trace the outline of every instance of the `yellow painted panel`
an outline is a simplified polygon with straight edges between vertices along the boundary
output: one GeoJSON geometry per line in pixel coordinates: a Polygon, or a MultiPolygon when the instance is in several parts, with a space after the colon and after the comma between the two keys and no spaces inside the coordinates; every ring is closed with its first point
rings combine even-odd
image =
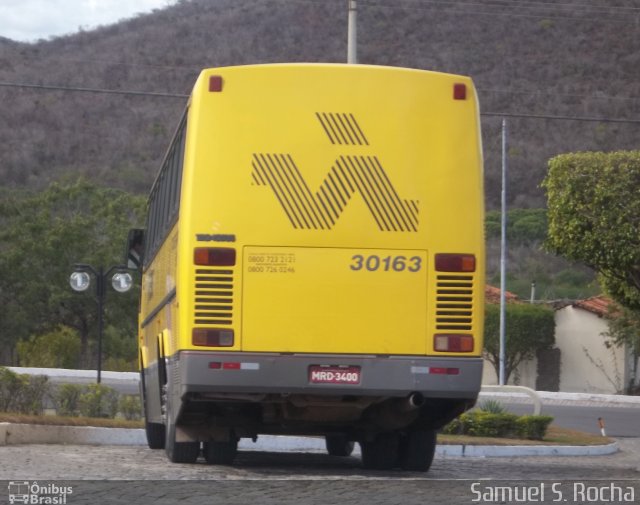
{"type": "Polygon", "coordinates": [[[386,354],[424,354],[426,350],[427,328],[427,251],[415,250],[265,247],[244,247],[243,318],[242,349],[246,351],[308,352],[386,354]]]}
{"type": "Polygon", "coordinates": [[[173,326],[172,351],[191,348],[192,327],[218,326],[198,320],[194,293],[198,268],[193,263],[194,247],[234,247],[239,261],[229,269],[233,278],[233,321],[223,327],[235,331],[236,343],[230,350],[293,352],[449,355],[433,351],[433,335],[452,325],[438,300],[439,282],[431,264],[436,253],[475,253],[478,269],[473,275],[472,324],[461,332],[473,334],[477,344],[471,356],[481,353],[484,273],[482,162],[477,99],[472,81],[467,77],[415,70],[373,66],[296,64],[218,68],[203,71],[190,98],[178,230],[171,234],[171,249],[165,244],[144,277],[141,320],[149,315],[173,286],[177,292],[171,318],[161,312],[145,330],[147,338],[155,338],[159,331],[173,326]],[[260,262],[249,257],[277,255],[276,270],[257,271],[260,262]],[[421,257],[421,269],[413,273],[396,258],[421,257]],[[467,100],[454,100],[453,88],[461,83],[467,87],[467,100]],[[222,91],[209,91],[209,76],[222,76],[222,91]],[[362,255],[363,269],[351,270],[356,255],[362,255]],[[284,257],[296,259],[291,266],[284,257]]]}

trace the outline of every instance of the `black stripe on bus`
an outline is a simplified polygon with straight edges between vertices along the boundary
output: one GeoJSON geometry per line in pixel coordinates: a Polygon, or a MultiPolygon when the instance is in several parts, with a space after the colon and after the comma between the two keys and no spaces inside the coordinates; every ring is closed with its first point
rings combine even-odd
{"type": "Polygon", "coordinates": [[[176,294],[176,288],[173,288],[160,302],[141,323],[141,327],[143,328],[149,324],[158,314],[159,312],[175,298],[176,294]]]}

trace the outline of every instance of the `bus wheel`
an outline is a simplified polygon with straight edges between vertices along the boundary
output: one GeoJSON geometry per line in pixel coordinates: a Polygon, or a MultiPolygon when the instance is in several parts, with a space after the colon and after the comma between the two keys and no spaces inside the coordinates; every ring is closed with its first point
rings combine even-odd
{"type": "Polygon", "coordinates": [[[326,448],[329,455],[334,456],[347,457],[351,455],[354,449],[354,442],[349,440],[344,434],[334,434],[325,436],[326,448]]]}
{"type": "Polygon", "coordinates": [[[165,451],[169,460],[174,463],[195,463],[200,453],[200,442],[196,441],[182,442],[176,442],[176,424],[170,421],[171,416],[167,414],[167,420],[165,444],[165,451]]]}
{"type": "Polygon", "coordinates": [[[433,461],[437,440],[437,435],[435,430],[413,430],[402,436],[400,443],[399,458],[400,465],[404,470],[425,472],[428,471],[433,461]]]}
{"type": "Polygon", "coordinates": [[[195,463],[200,453],[200,442],[175,442],[175,426],[169,426],[167,430],[167,435],[165,445],[165,450],[169,460],[174,463],[195,463]]]}
{"type": "Polygon", "coordinates": [[[237,454],[238,441],[235,437],[230,440],[225,442],[218,442],[212,441],[203,443],[203,451],[206,462],[213,465],[231,465],[233,462],[237,454]]]}
{"type": "Polygon", "coordinates": [[[145,430],[148,446],[151,449],[163,449],[165,446],[165,426],[161,423],[153,423],[148,421],[149,416],[147,406],[146,380],[145,379],[144,371],[140,371],[140,375],[141,393],[143,408],[145,423],[145,430]]]}
{"type": "Polygon", "coordinates": [[[363,465],[365,469],[386,470],[394,468],[398,459],[398,453],[399,443],[398,434],[393,432],[379,434],[374,440],[361,442],[362,456],[363,465]]]}
{"type": "Polygon", "coordinates": [[[145,429],[148,445],[150,449],[163,449],[165,446],[165,426],[159,423],[155,423],[145,422],[145,429]]]}

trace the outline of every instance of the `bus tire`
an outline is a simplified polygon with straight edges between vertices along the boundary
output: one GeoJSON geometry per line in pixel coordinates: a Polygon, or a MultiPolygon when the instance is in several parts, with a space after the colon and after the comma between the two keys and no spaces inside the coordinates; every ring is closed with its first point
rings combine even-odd
{"type": "Polygon", "coordinates": [[[149,417],[147,403],[146,381],[144,371],[142,369],[140,375],[140,386],[145,423],[145,430],[148,447],[151,449],[164,449],[165,445],[165,437],[166,437],[164,424],[158,423],[153,423],[148,421],[149,417]]]}
{"type": "Polygon", "coordinates": [[[400,467],[405,470],[425,472],[429,470],[434,458],[435,451],[437,440],[437,435],[435,430],[412,430],[402,436],[400,444],[399,457],[400,467]]]}
{"type": "Polygon", "coordinates": [[[167,424],[165,430],[166,434],[165,441],[165,451],[169,460],[174,463],[195,463],[200,453],[200,441],[176,442],[176,423],[171,421],[172,417],[171,412],[171,401],[167,401],[167,424]]]}
{"type": "Polygon", "coordinates": [[[394,432],[380,433],[377,437],[370,441],[365,441],[361,442],[362,456],[363,465],[365,469],[382,470],[388,470],[394,468],[398,459],[399,438],[397,433],[394,432]]]}
{"type": "Polygon", "coordinates": [[[165,449],[165,437],[166,437],[164,424],[159,423],[155,423],[145,422],[145,429],[147,441],[148,445],[150,449],[165,449]]]}
{"type": "Polygon", "coordinates": [[[225,442],[210,441],[203,444],[203,451],[204,457],[207,463],[213,465],[231,465],[233,462],[237,454],[238,440],[234,438],[225,442]]]}
{"type": "Polygon", "coordinates": [[[170,425],[166,430],[167,435],[165,445],[165,451],[169,460],[174,463],[195,463],[200,453],[200,442],[175,442],[175,425],[170,425]]]}
{"type": "Polygon", "coordinates": [[[326,435],[325,439],[326,447],[328,454],[332,456],[347,457],[351,455],[354,449],[354,442],[349,440],[344,434],[334,434],[330,435],[326,435]]]}

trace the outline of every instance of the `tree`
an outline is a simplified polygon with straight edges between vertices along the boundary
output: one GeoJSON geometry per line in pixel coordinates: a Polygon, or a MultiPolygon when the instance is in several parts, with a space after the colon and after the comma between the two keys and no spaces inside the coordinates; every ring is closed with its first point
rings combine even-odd
{"type": "MultiPolygon", "coordinates": [[[[505,335],[505,383],[507,383],[512,373],[522,362],[533,358],[538,350],[547,349],[553,346],[555,339],[555,322],[553,310],[540,305],[522,304],[506,304],[505,313],[506,330],[505,335]]],[[[487,304],[485,311],[484,353],[486,358],[494,367],[497,376],[499,376],[500,364],[500,307],[496,304],[487,304]]]]}
{"type": "Polygon", "coordinates": [[[72,369],[77,367],[79,362],[81,347],[80,339],[76,331],[70,328],[64,326],[60,326],[50,332],[36,336],[32,336],[29,340],[23,340],[17,343],[19,361],[22,366],[33,367],[60,368],[72,369]]]}
{"type": "MultiPolygon", "coordinates": [[[[507,212],[507,226],[506,231],[508,242],[520,245],[524,244],[528,245],[541,242],[547,237],[547,218],[545,209],[512,209],[507,212]]],[[[501,235],[501,211],[487,211],[485,223],[485,228],[487,239],[499,239],[501,235]]]]}
{"type": "Polygon", "coordinates": [[[624,307],[634,311],[640,311],[640,151],[622,151],[610,153],[594,152],[561,155],[549,160],[549,172],[543,183],[547,194],[549,229],[546,247],[553,252],[584,263],[599,273],[601,285],[610,296],[624,307]]]}
{"type": "Polygon", "coordinates": [[[602,335],[610,339],[604,343],[608,347],[614,344],[617,348],[626,346],[632,358],[632,369],[629,379],[629,383],[624,385],[626,394],[638,394],[635,390],[638,379],[638,361],[640,357],[640,312],[632,310],[614,304],[609,307],[607,316],[608,322],[608,331],[602,335]]]}
{"type": "Polygon", "coordinates": [[[609,314],[609,330],[606,335],[615,346],[628,346],[634,358],[634,370],[640,355],[640,151],[608,152],[567,154],[552,158],[549,162],[549,172],[543,184],[546,189],[549,208],[549,234],[546,244],[547,248],[570,259],[581,261],[598,272],[600,283],[607,294],[613,298],[621,307],[615,307],[609,314]]]}
{"type": "MultiPolygon", "coordinates": [[[[80,338],[84,366],[93,366],[90,338],[96,334],[97,309],[92,290],[82,294],[74,293],[69,286],[68,279],[74,263],[89,263],[96,267],[120,264],[124,259],[126,238],[128,230],[141,224],[145,199],[118,190],[96,186],[84,179],[65,184],[55,183],[43,192],[7,194],[0,207],[0,345],[5,349],[13,349],[17,341],[49,332],[62,325],[76,330],[80,338]]],[[[109,296],[105,308],[105,326],[110,326],[123,335],[135,336],[135,322],[137,307],[137,289],[125,295],[109,296]]]]}

